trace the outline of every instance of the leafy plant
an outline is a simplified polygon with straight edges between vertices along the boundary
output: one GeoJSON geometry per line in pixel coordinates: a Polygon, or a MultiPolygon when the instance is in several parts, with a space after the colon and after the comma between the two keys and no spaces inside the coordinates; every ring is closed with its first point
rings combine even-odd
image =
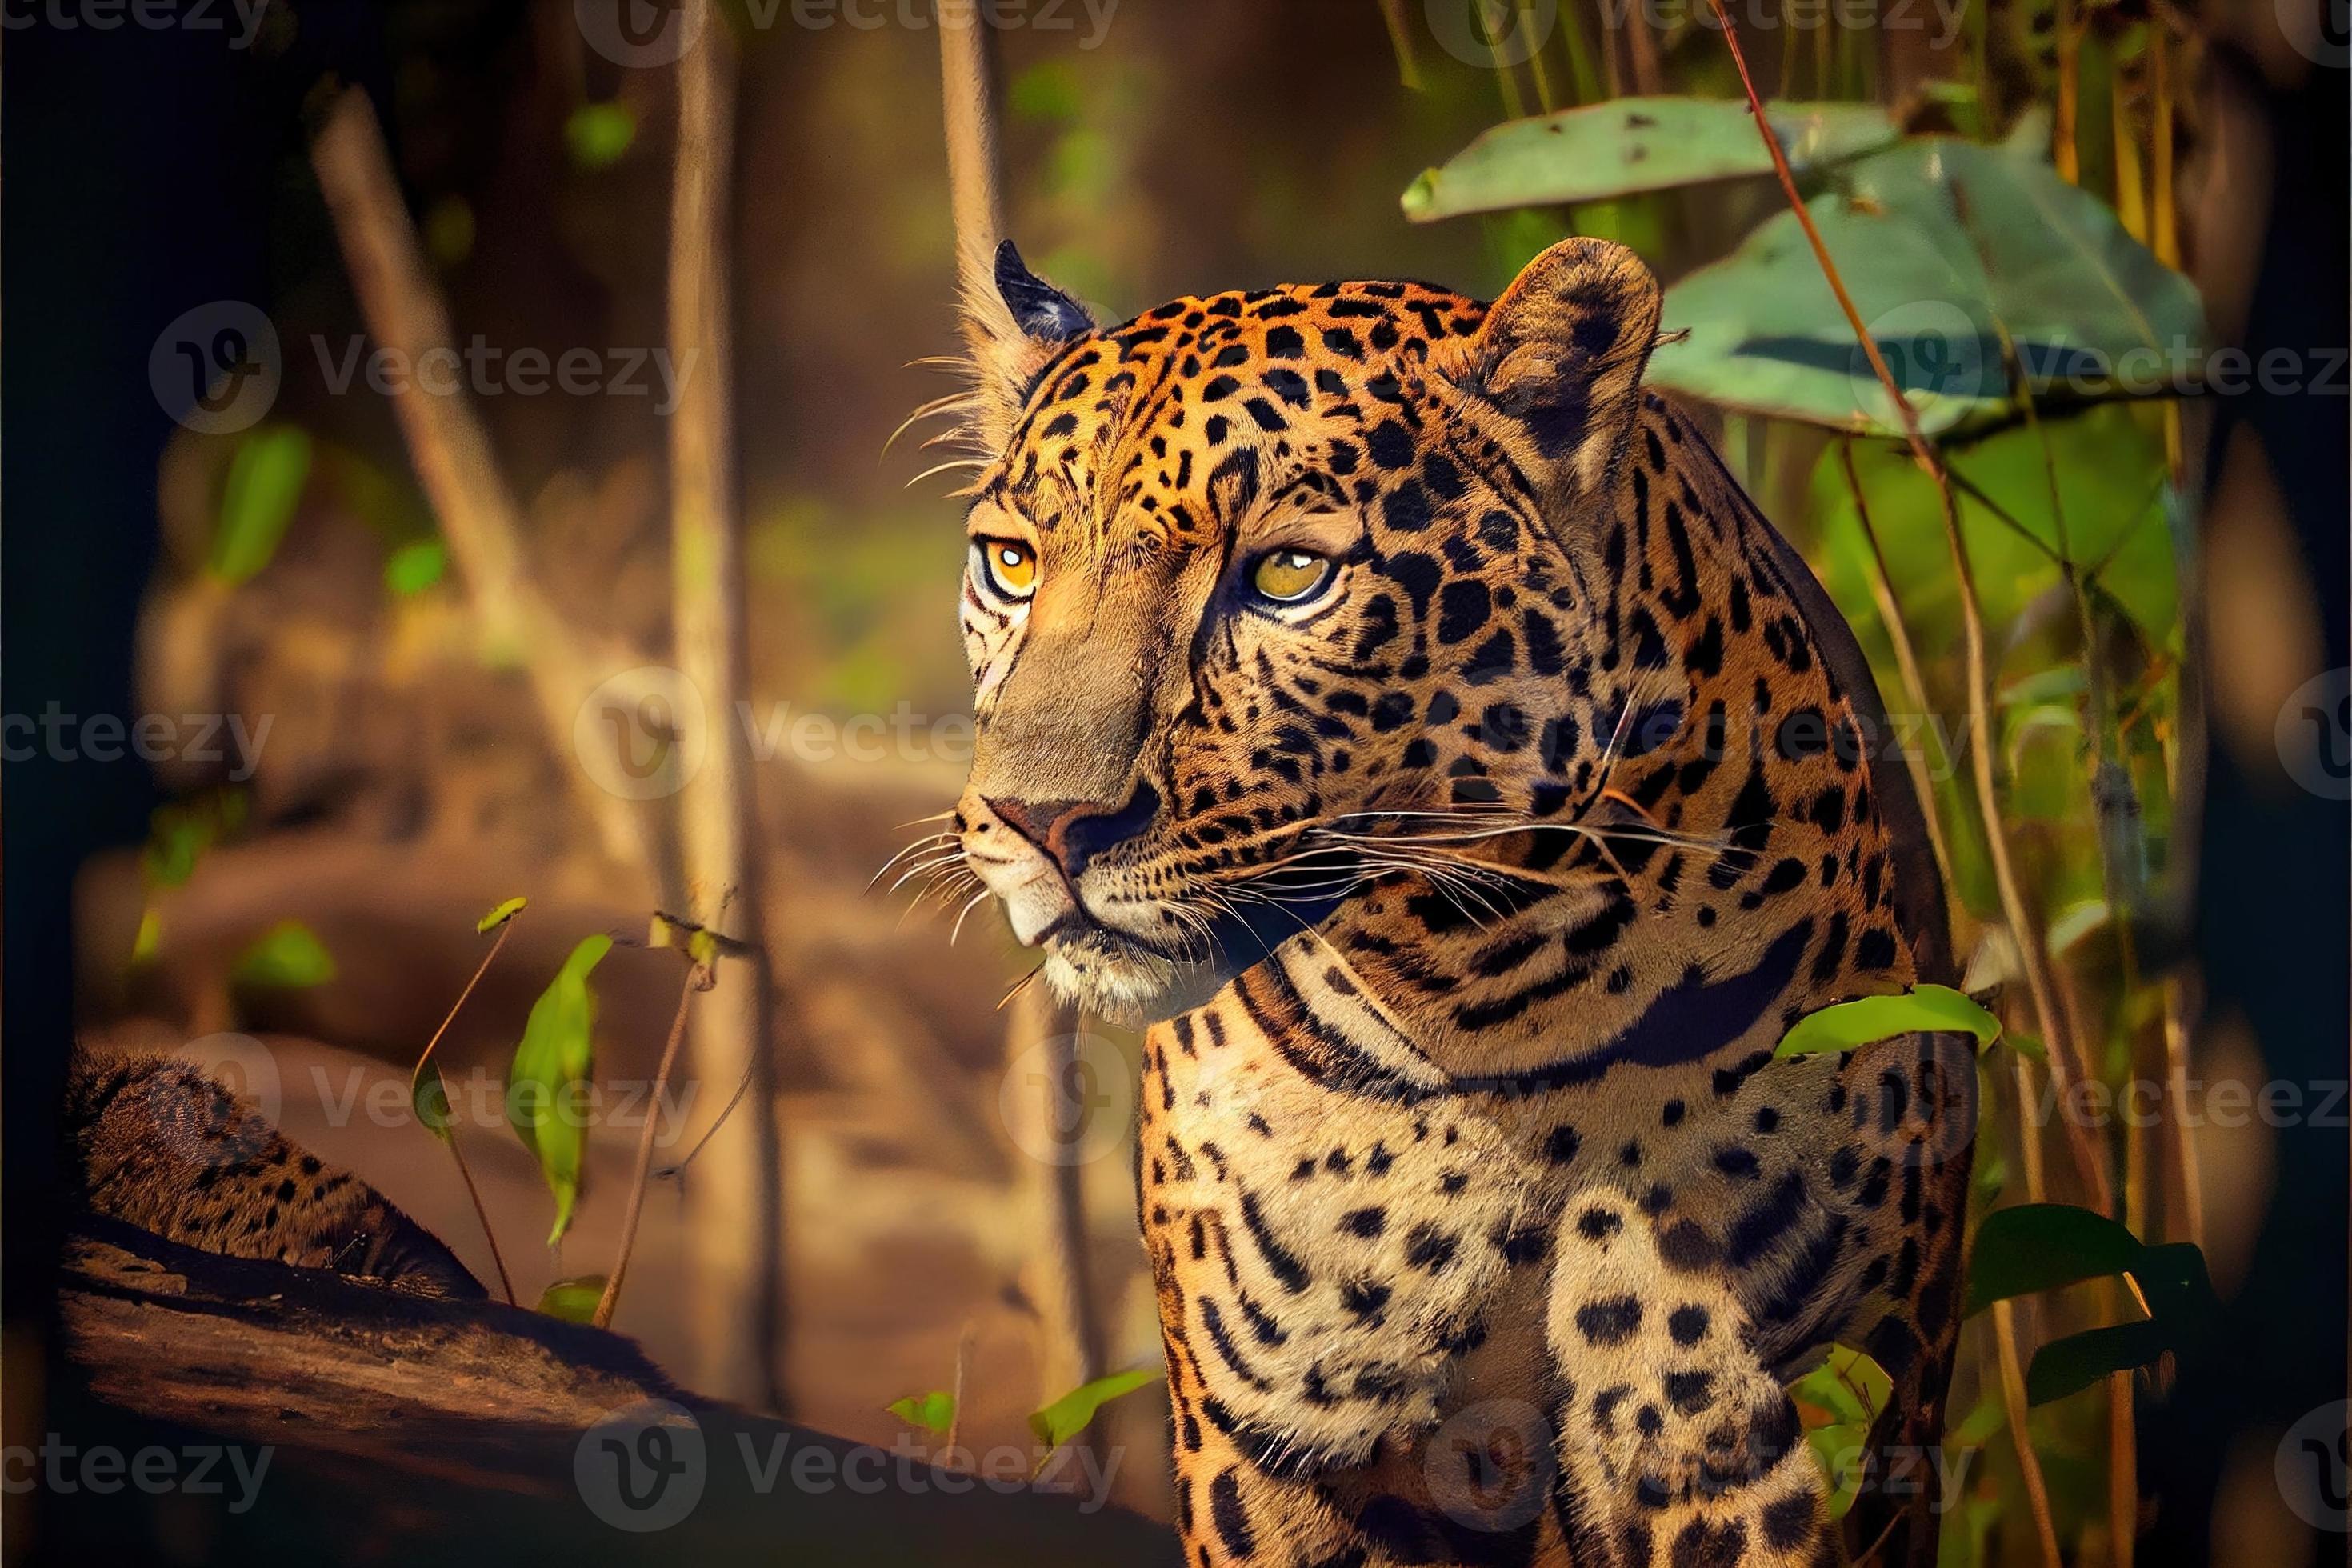
{"type": "Polygon", "coordinates": [[[533,1006],[509,1069],[507,1109],[509,1122],[538,1163],[556,1202],[556,1215],[547,1240],[551,1247],[569,1227],[579,1194],[586,1128],[572,1108],[578,1087],[587,1080],[593,1062],[596,1000],[589,977],[614,944],[610,937],[599,934],[582,939],[533,1006]]]}

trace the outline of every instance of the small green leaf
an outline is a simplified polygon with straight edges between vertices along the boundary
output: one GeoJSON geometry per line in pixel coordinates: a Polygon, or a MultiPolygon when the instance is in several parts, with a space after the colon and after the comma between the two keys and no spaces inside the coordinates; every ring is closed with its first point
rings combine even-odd
{"type": "Polygon", "coordinates": [[[2170,1337],[2165,1326],[2151,1319],[2091,1329],[2045,1343],[2034,1353],[2025,1378],[2028,1405],[2042,1405],[2074,1394],[2114,1373],[2153,1363],[2170,1347],[2170,1337]]]}
{"type": "Polygon", "coordinates": [[[397,597],[413,597],[440,582],[446,574],[448,558],[446,545],[436,538],[411,542],[394,551],[386,561],[385,578],[388,590],[397,597]]]}
{"type": "Polygon", "coordinates": [[[311,462],[311,439],[307,432],[291,426],[264,426],[246,436],[230,464],[209,563],[211,574],[233,586],[249,581],[269,563],[289,525],[308,479],[311,462]]]}
{"type": "Polygon", "coordinates": [[[618,102],[585,104],[572,112],[565,123],[565,140],[572,161],[579,169],[591,172],[605,168],[619,161],[633,144],[638,129],[635,113],[628,105],[618,102]]]}
{"type": "Polygon", "coordinates": [[[1785,1034],[1774,1054],[1780,1058],[1851,1048],[1915,1032],[1964,1032],[1975,1036],[1980,1047],[1990,1043],[2000,1034],[1999,1021],[1959,991],[1943,985],[1923,984],[1905,994],[1864,998],[1827,1007],[1803,1017],[1785,1034]]]}
{"type": "Polygon", "coordinates": [[[888,1405],[885,1409],[912,1426],[943,1436],[953,1427],[956,1410],[955,1397],[947,1391],[932,1391],[926,1394],[904,1397],[888,1405]]]}
{"type": "Polygon", "coordinates": [[[2067,1205],[2033,1204],[1994,1210],[1979,1225],[1969,1264],[1966,1315],[1971,1315],[2001,1300],[2130,1271],[2141,1262],[2145,1248],[2127,1227],[2093,1211],[2067,1205]]]}
{"type": "Polygon", "coordinates": [[[312,987],[333,980],[338,970],[331,955],[312,931],[299,921],[290,920],[279,922],[254,942],[237,961],[232,974],[237,984],[268,988],[287,989],[312,987]]]}
{"type": "Polygon", "coordinates": [[[2046,1066],[2048,1061],[2047,1047],[2038,1037],[2017,1031],[2004,1033],[2003,1042],[2019,1054],[2046,1066]]]}
{"type": "Polygon", "coordinates": [[[592,1066],[596,999],[588,977],[614,943],[600,933],[582,940],[533,1005],[509,1069],[507,1116],[523,1144],[533,1153],[556,1200],[556,1215],[548,1240],[551,1247],[567,1231],[578,1196],[586,1131],[575,1100],[574,1086],[586,1080],[592,1066]]]}
{"type": "Polygon", "coordinates": [[[1112,1374],[1079,1386],[1028,1416],[1032,1434],[1049,1447],[1058,1447],[1075,1436],[1089,1424],[1103,1405],[1159,1380],[1159,1369],[1145,1366],[1112,1374]]]}
{"type": "Polygon", "coordinates": [[[412,1077],[411,1090],[412,1108],[421,1124],[444,1142],[451,1142],[449,1102],[445,1081],[436,1064],[429,1057],[419,1063],[412,1077]]]}
{"type": "Polygon", "coordinates": [[[477,933],[486,934],[505,924],[527,906],[528,900],[526,897],[516,897],[505,900],[491,910],[478,921],[477,933]]]}
{"type": "Polygon", "coordinates": [[[131,960],[131,966],[136,967],[152,963],[160,953],[161,923],[159,911],[151,904],[143,909],[135,937],[131,960]]]}
{"type": "Polygon", "coordinates": [[[608,1281],[604,1275],[586,1275],[558,1280],[549,1285],[542,1293],[536,1306],[537,1312],[566,1321],[583,1324],[591,1322],[608,1281]]]}

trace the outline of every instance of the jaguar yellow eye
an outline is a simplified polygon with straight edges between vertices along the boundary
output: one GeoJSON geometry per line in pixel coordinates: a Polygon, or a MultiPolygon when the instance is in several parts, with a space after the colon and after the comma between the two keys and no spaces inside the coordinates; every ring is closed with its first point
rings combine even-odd
{"type": "Polygon", "coordinates": [[[1296,603],[1310,597],[1328,583],[1335,567],[1330,558],[1298,549],[1276,549],[1259,558],[1252,573],[1252,585],[1258,595],[1276,603],[1296,603]]]}
{"type": "Polygon", "coordinates": [[[1018,600],[1029,597],[1034,592],[1037,577],[1037,562],[1034,551],[1019,542],[1002,539],[982,539],[975,542],[975,552],[988,585],[1001,597],[1018,600]]]}

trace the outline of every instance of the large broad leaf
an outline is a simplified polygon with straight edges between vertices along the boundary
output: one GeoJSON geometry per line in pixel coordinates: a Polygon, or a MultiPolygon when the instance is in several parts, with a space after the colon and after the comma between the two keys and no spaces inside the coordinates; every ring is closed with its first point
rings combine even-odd
{"type": "Polygon", "coordinates": [[[2091,1329],[2051,1342],[2035,1351],[2025,1377],[2028,1404],[2039,1406],[2076,1393],[2112,1374],[2152,1363],[2173,1345],[2168,1326],[2154,1319],[2091,1329]]]}
{"type": "Polygon", "coordinates": [[[556,1200],[557,1213],[548,1239],[551,1246],[567,1230],[577,1198],[585,1136],[585,1121],[574,1086],[585,1081],[591,1069],[596,1000],[588,977],[614,943],[601,933],[582,940],[533,1006],[509,1070],[507,1110],[509,1122],[538,1162],[556,1200]]]}
{"type": "Polygon", "coordinates": [[[2059,1204],[2032,1204],[1995,1210],[1979,1226],[1969,1263],[1966,1315],[1972,1315],[1998,1300],[2130,1271],[2140,1260],[2145,1249],[2128,1227],[2090,1210],[2059,1204]]]}
{"type": "MultiPolygon", "coordinates": [[[[2203,324],[2195,288],[2132,239],[2100,199],[2059,179],[2034,153],[1943,138],[1917,138],[1840,167],[1836,190],[1811,200],[1808,208],[1870,333],[1927,433],[1959,432],[2015,416],[2022,389],[2050,405],[2104,395],[2118,374],[2164,381],[2194,365],[2203,324]],[[2011,387],[2005,353],[2012,346],[2025,385],[2011,387]]],[[[1666,295],[1666,326],[1688,328],[1688,339],[1661,345],[1651,364],[1650,380],[1735,408],[1857,432],[1900,434],[1900,420],[1854,338],[1792,213],[1762,224],[1728,258],[1690,274],[1666,295]]]]}
{"type": "MultiPolygon", "coordinates": [[[[1459,154],[1420,175],[1401,198],[1405,217],[1415,222],[1525,206],[1579,203],[1772,172],[1771,162],[1744,100],[1654,96],[1624,99],[1507,122],[1485,132],[1459,154]]],[[[1766,111],[1798,174],[1888,146],[1897,134],[1885,111],[1874,105],[1827,102],[1769,104],[1766,111]]]]}
{"type": "Polygon", "coordinates": [[[1822,1008],[1801,1018],[1787,1031],[1775,1050],[1776,1057],[1784,1058],[1849,1049],[1912,1033],[1964,1032],[1972,1035],[1980,1046],[1990,1044],[2001,1032],[1998,1020],[1961,992],[1938,984],[1923,984],[1903,994],[1864,998],[1822,1008]]]}
{"type": "MultiPolygon", "coordinates": [[[[2072,559],[2087,592],[2118,607],[2156,646],[2178,647],[2178,599],[2173,542],[2164,511],[2166,463],[2161,431],[2150,410],[2109,405],[2032,426],[2018,425],[1946,454],[1955,482],[1954,499],[1986,621],[1997,637],[2033,602],[2063,590],[2058,562],[2072,559]]],[[[1934,487],[1900,446],[1856,441],[1853,452],[1856,478],[1886,560],[1890,585],[1922,650],[1958,649],[1961,637],[1958,595],[1934,487]]],[[[1811,511],[1822,520],[1818,562],[1830,595],[1860,632],[1879,625],[1870,554],[1839,454],[1826,452],[1812,478],[1811,511]]]]}

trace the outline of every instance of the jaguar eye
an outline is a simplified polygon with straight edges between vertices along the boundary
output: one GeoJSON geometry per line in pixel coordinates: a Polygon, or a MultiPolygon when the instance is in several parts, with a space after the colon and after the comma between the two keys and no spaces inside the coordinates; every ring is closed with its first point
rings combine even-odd
{"type": "Polygon", "coordinates": [[[983,538],[974,541],[974,555],[987,585],[1001,598],[1024,601],[1034,594],[1037,578],[1037,563],[1034,552],[1024,544],[1013,540],[983,538]]]}
{"type": "Polygon", "coordinates": [[[1330,558],[1303,550],[1286,548],[1271,551],[1258,560],[1252,571],[1252,587],[1261,596],[1275,603],[1294,604],[1309,598],[1328,584],[1336,567],[1330,558]]]}

